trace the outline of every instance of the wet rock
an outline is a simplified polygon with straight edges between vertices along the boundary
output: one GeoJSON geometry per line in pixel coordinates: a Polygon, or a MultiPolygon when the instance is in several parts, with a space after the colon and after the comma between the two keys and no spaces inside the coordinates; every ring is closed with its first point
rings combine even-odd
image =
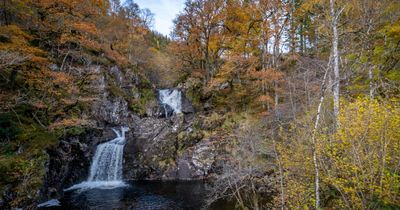
{"type": "Polygon", "coordinates": [[[208,139],[204,141],[200,142],[190,149],[185,151],[182,156],[179,157],[177,161],[178,163],[178,173],[177,178],[186,180],[187,179],[202,179],[206,178],[211,171],[214,162],[216,157],[215,147],[213,145],[208,139]]]}
{"type": "Polygon", "coordinates": [[[49,200],[40,204],[37,205],[38,208],[45,208],[52,207],[61,206],[60,203],[61,202],[57,199],[52,199],[50,200],[49,200]]]}
{"type": "Polygon", "coordinates": [[[43,196],[46,200],[60,196],[62,189],[82,181],[86,180],[94,153],[98,144],[116,137],[111,128],[124,125],[130,127],[131,131],[126,134],[127,142],[124,149],[123,175],[125,179],[202,179],[207,177],[214,167],[217,153],[212,141],[204,139],[203,130],[212,130],[221,125],[223,119],[217,114],[199,118],[188,98],[183,93],[181,99],[181,113],[175,113],[172,107],[168,105],[162,105],[156,100],[147,103],[140,117],[130,111],[129,106],[133,100],[140,100],[140,92],[136,86],[140,84],[139,77],[132,71],[124,71],[115,66],[109,69],[99,66],[92,65],[83,70],[91,74],[90,84],[86,88],[91,97],[84,100],[85,104],[88,108],[88,115],[98,123],[79,136],[68,136],[62,139],[57,147],[48,150],[49,160],[47,168],[45,185],[43,189],[43,196]],[[195,129],[193,124],[195,120],[199,126],[195,129]],[[113,94],[110,86],[116,89],[113,94]]]}
{"type": "Polygon", "coordinates": [[[180,159],[178,162],[178,169],[177,178],[183,180],[187,180],[192,178],[192,169],[191,169],[189,161],[185,159],[180,159]]]}
{"type": "Polygon", "coordinates": [[[190,101],[185,95],[186,94],[182,94],[182,113],[186,114],[193,113],[194,113],[194,109],[191,102],[190,101]]]}
{"type": "Polygon", "coordinates": [[[163,117],[167,118],[172,116],[174,115],[174,111],[171,106],[167,105],[169,104],[164,104],[160,107],[162,107],[162,113],[161,111],[160,115],[157,116],[162,117],[163,117]]]}
{"type": "Polygon", "coordinates": [[[99,121],[105,121],[106,123],[118,125],[124,124],[123,121],[124,121],[128,118],[129,114],[128,109],[128,104],[123,98],[119,97],[109,97],[111,98],[104,99],[97,103],[93,106],[93,114],[98,120],[99,121]]]}
{"type": "Polygon", "coordinates": [[[146,108],[145,113],[146,111],[146,117],[150,117],[161,118],[164,113],[165,113],[164,110],[157,101],[152,101],[154,102],[149,103],[147,107],[146,108]]]}

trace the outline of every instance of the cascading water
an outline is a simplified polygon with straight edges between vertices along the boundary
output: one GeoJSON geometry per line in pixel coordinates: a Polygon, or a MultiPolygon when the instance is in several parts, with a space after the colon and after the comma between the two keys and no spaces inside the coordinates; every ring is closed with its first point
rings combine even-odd
{"type": "Polygon", "coordinates": [[[172,109],[175,114],[180,113],[182,113],[182,102],[181,91],[176,89],[161,89],[163,90],[159,90],[159,98],[160,102],[164,107],[165,112],[165,116],[168,117],[168,112],[166,106],[168,106],[172,109]]]}
{"type": "Polygon", "coordinates": [[[125,186],[125,184],[122,180],[122,169],[123,149],[126,142],[125,136],[125,132],[130,129],[126,127],[121,127],[121,132],[117,131],[116,129],[112,129],[117,136],[116,138],[107,142],[98,145],[90,168],[90,173],[87,181],[81,183],[73,186],[65,190],[65,191],[77,189],[104,188],[112,188],[116,187],[125,186]]]}

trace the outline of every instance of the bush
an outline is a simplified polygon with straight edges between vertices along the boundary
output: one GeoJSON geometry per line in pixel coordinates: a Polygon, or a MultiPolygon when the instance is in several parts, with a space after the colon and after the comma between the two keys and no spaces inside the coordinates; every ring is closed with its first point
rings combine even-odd
{"type": "MultiPolygon", "coordinates": [[[[339,126],[335,129],[328,127],[327,117],[318,130],[316,136],[316,149],[320,166],[319,174],[320,178],[320,190],[322,206],[327,209],[399,209],[400,205],[400,131],[400,101],[387,99],[381,100],[372,100],[365,98],[359,98],[351,102],[343,101],[338,119],[339,126]]],[[[311,132],[309,130],[314,120],[309,114],[302,119],[298,118],[297,124],[293,124],[286,130],[282,129],[280,133],[282,141],[278,145],[279,160],[284,170],[284,193],[286,204],[289,208],[296,208],[300,206],[313,208],[315,201],[314,180],[315,174],[312,156],[311,132]]]]}
{"type": "Polygon", "coordinates": [[[400,105],[395,101],[383,101],[364,99],[362,98],[350,103],[345,104],[342,109],[338,119],[340,125],[335,134],[328,138],[329,142],[321,142],[325,149],[321,149],[324,156],[329,162],[329,169],[331,173],[326,175],[324,180],[328,185],[332,186],[341,193],[341,202],[336,203],[344,208],[359,209],[380,209],[392,206],[400,207],[400,168],[399,164],[400,160],[400,105]]]}
{"type": "Polygon", "coordinates": [[[0,114],[0,141],[2,142],[4,141],[13,139],[19,134],[20,130],[17,125],[17,124],[14,120],[13,116],[12,115],[8,113],[3,113],[5,114],[0,114]]]}

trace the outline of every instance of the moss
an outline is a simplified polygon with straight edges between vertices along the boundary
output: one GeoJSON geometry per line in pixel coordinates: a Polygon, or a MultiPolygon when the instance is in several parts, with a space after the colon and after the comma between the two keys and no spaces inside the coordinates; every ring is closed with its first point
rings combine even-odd
{"type": "Polygon", "coordinates": [[[139,82],[138,88],[143,89],[150,89],[152,88],[152,84],[148,79],[147,77],[139,73],[138,73],[140,84],[139,82]]]}
{"type": "Polygon", "coordinates": [[[140,115],[144,115],[146,112],[146,108],[150,106],[152,102],[153,103],[156,103],[156,100],[155,95],[152,89],[139,89],[139,93],[140,97],[137,99],[130,100],[129,107],[130,110],[140,115]]]}
{"type": "Polygon", "coordinates": [[[171,158],[167,159],[159,161],[158,160],[158,164],[160,168],[165,168],[172,164],[173,162],[174,164],[174,160],[171,158]]]}
{"type": "Polygon", "coordinates": [[[186,95],[192,103],[194,107],[198,108],[199,107],[201,106],[201,98],[199,93],[194,91],[195,90],[190,90],[186,92],[186,95]]]}
{"type": "Polygon", "coordinates": [[[225,116],[219,114],[215,112],[212,113],[212,114],[206,117],[202,120],[201,125],[202,129],[209,130],[213,130],[219,127],[223,124],[225,120],[225,116]]]}
{"type": "Polygon", "coordinates": [[[202,87],[202,83],[199,79],[189,78],[186,82],[186,84],[188,87],[187,91],[185,93],[188,98],[196,108],[197,108],[201,107],[202,103],[201,104],[202,87]]]}
{"type": "Polygon", "coordinates": [[[6,190],[14,193],[16,197],[11,203],[12,208],[13,207],[24,205],[31,202],[31,200],[37,199],[39,195],[38,193],[40,188],[43,184],[45,173],[45,164],[48,159],[45,149],[55,145],[58,142],[56,133],[45,130],[34,124],[23,126],[21,131],[14,141],[11,141],[0,150],[0,193],[3,194],[6,190]]]}
{"type": "Polygon", "coordinates": [[[110,82],[108,86],[108,89],[112,95],[117,96],[124,97],[125,99],[126,95],[125,92],[115,85],[114,83],[110,82]]]}
{"type": "Polygon", "coordinates": [[[66,135],[74,136],[78,136],[84,133],[87,130],[84,127],[80,126],[75,126],[68,128],[66,131],[66,135]]]}
{"type": "Polygon", "coordinates": [[[178,150],[180,151],[186,148],[190,147],[194,145],[201,140],[204,136],[203,132],[199,130],[194,130],[190,132],[188,132],[184,131],[179,133],[178,136],[178,150]]]}
{"type": "Polygon", "coordinates": [[[142,100],[146,101],[146,102],[154,99],[155,97],[155,95],[152,89],[142,89],[141,94],[141,96],[142,100]]]}
{"type": "Polygon", "coordinates": [[[38,193],[40,188],[43,184],[43,180],[45,173],[45,164],[47,160],[47,156],[43,153],[30,158],[20,155],[16,155],[12,157],[6,158],[0,158],[0,171],[2,175],[0,177],[1,185],[4,187],[1,187],[1,191],[10,190],[15,194],[16,198],[11,202],[11,206],[14,207],[25,205],[33,200],[37,199],[40,195],[38,193]],[[3,186],[12,186],[8,188],[3,186]]]}
{"type": "Polygon", "coordinates": [[[245,119],[245,116],[243,116],[243,113],[232,113],[227,116],[225,121],[222,123],[221,127],[226,130],[228,131],[232,131],[238,124],[240,122],[245,119]]]}

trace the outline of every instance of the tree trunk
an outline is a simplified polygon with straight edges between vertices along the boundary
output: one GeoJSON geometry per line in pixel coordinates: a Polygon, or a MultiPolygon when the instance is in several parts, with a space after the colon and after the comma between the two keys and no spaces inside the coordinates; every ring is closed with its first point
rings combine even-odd
{"type": "Polygon", "coordinates": [[[321,110],[325,95],[326,85],[327,76],[329,71],[329,63],[328,66],[325,72],[321,87],[321,95],[318,106],[316,116],[313,132],[312,130],[312,139],[313,149],[312,151],[313,161],[315,172],[315,209],[319,209],[320,207],[320,193],[319,195],[320,187],[319,185],[320,181],[319,171],[318,156],[317,143],[316,134],[318,129],[320,118],[321,110]]]}
{"type": "Polygon", "coordinates": [[[280,189],[281,193],[280,195],[281,205],[281,209],[284,210],[285,208],[285,202],[284,185],[284,174],[283,172],[281,160],[280,161],[279,155],[277,151],[276,146],[275,135],[272,136],[273,144],[273,149],[276,157],[277,165],[278,163],[279,177],[280,189]]]}
{"type": "Polygon", "coordinates": [[[7,15],[6,0],[3,0],[3,11],[4,25],[9,25],[9,24],[7,16],[7,15]]]}
{"type": "Polygon", "coordinates": [[[340,99],[340,84],[339,63],[339,59],[338,42],[339,36],[338,38],[337,24],[338,14],[335,12],[334,3],[335,0],[330,0],[330,12],[332,17],[332,21],[331,25],[333,34],[332,43],[333,62],[334,78],[333,85],[334,105],[334,116],[337,121],[338,113],[339,115],[340,102],[339,97],[340,99]]]}
{"type": "Polygon", "coordinates": [[[369,91],[370,99],[374,99],[374,95],[373,82],[373,73],[372,71],[373,69],[370,62],[368,67],[369,73],[368,72],[369,81],[369,91]]]}
{"type": "Polygon", "coordinates": [[[296,50],[296,37],[295,32],[296,34],[296,29],[294,17],[295,11],[295,0],[292,0],[291,3],[290,21],[290,52],[293,54],[296,50]]]}
{"type": "Polygon", "coordinates": [[[300,53],[303,54],[304,54],[304,40],[303,29],[304,31],[303,21],[301,21],[300,25],[300,29],[299,33],[300,37],[300,53]]]}

